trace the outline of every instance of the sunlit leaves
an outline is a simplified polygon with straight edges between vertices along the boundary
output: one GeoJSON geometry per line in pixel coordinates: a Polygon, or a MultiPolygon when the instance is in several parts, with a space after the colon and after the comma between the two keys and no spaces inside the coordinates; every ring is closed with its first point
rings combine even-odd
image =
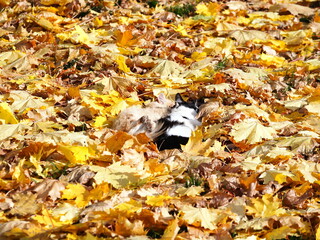
{"type": "MultiPolygon", "coordinates": [[[[320,111],[319,70],[319,37],[320,25],[319,8],[315,1],[271,3],[255,1],[193,2],[189,4],[166,1],[71,1],[67,0],[15,1],[1,0],[0,29],[2,52],[0,56],[0,190],[0,239],[32,239],[41,237],[51,239],[96,239],[100,238],[161,239],[235,239],[239,240],[278,239],[309,239],[320,236],[317,221],[319,214],[318,196],[320,179],[319,158],[320,111]],[[124,110],[135,104],[138,112],[161,94],[172,100],[176,93],[182,93],[184,98],[206,102],[200,108],[202,125],[196,129],[182,150],[158,151],[157,146],[144,134],[135,136],[111,128],[115,119],[124,110]]],[[[140,118],[138,123],[146,123],[146,119],[140,118]]]]}
{"type": "Polygon", "coordinates": [[[7,103],[3,102],[1,103],[0,104],[0,119],[3,125],[4,124],[17,124],[18,122],[18,121],[14,115],[11,109],[7,103]]]}
{"type": "Polygon", "coordinates": [[[250,144],[253,144],[261,142],[263,140],[272,139],[274,134],[276,134],[276,131],[270,127],[266,127],[264,126],[256,120],[254,119],[245,119],[245,120],[241,122],[234,125],[232,130],[230,134],[234,139],[235,142],[239,142],[244,141],[250,144]]]}
{"type": "Polygon", "coordinates": [[[200,226],[207,229],[214,230],[216,229],[218,224],[223,222],[228,216],[227,213],[225,213],[221,211],[216,209],[200,208],[196,208],[189,206],[184,206],[182,209],[182,219],[188,223],[193,225],[196,226],[200,226]]]}
{"type": "Polygon", "coordinates": [[[247,206],[247,210],[250,215],[254,215],[258,217],[271,217],[280,216],[286,213],[285,209],[281,207],[281,201],[271,195],[265,194],[267,195],[263,195],[261,199],[253,199],[251,200],[251,204],[247,206]]]}

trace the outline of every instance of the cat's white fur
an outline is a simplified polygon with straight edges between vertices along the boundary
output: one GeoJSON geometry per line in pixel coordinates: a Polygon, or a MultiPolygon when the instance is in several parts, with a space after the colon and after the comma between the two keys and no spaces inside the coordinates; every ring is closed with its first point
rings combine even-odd
{"type": "Polygon", "coordinates": [[[173,108],[169,116],[169,120],[173,122],[178,122],[182,124],[178,125],[172,127],[167,130],[167,135],[175,136],[190,137],[192,132],[197,126],[201,125],[201,122],[197,119],[196,118],[197,113],[195,109],[184,106],[180,106],[176,108],[173,108]]]}

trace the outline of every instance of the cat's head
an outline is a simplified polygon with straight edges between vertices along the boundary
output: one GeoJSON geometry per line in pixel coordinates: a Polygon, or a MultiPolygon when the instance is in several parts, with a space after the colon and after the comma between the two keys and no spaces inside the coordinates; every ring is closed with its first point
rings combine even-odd
{"type": "Polygon", "coordinates": [[[170,114],[170,120],[179,122],[183,124],[184,123],[190,122],[195,126],[199,125],[200,122],[196,119],[197,113],[200,105],[198,101],[184,101],[180,94],[176,94],[175,99],[175,104],[172,108],[170,114]]]}

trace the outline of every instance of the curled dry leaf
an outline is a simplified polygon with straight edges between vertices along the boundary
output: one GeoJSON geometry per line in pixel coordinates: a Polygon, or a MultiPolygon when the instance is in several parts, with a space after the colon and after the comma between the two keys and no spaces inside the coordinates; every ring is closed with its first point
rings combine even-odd
{"type": "Polygon", "coordinates": [[[41,201],[46,201],[49,196],[53,201],[61,197],[61,191],[65,189],[66,184],[60,181],[52,179],[47,179],[37,184],[33,187],[27,190],[33,192],[34,192],[37,194],[37,198],[43,200],[41,201]]]}

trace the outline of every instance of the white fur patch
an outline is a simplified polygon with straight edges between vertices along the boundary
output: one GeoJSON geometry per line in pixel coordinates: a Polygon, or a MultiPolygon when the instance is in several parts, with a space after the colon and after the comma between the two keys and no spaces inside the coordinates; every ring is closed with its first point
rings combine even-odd
{"type": "Polygon", "coordinates": [[[170,114],[170,120],[173,121],[184,122],[183,118],[184,119],[194,119],[197,114],[196,112],[193,108],[189,108],[184,106],[180,106],[177,108],[173,108],[170,114]]]}
{"type": "Polygon", "coordinates": [[[188,137],[189,139],[190,135],[191,137],[192,129],[184,125],[178,125],[173,127],[169,129],[168,128],[167,135],[171,136],[175,136],[188,137]]]}

